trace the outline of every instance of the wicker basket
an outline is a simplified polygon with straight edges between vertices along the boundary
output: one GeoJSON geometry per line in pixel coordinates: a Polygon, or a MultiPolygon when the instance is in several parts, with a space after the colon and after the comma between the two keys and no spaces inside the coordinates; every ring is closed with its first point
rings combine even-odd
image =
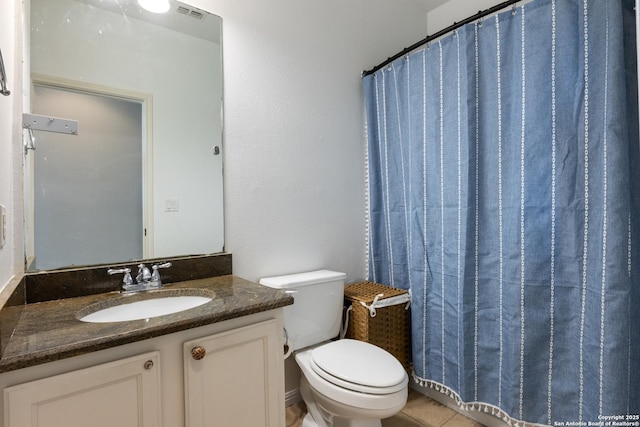
{"type": "Polygon", "coordinates": [[[376,308],[374,318],[369,308],[379,294],[383,294],[378,301],[399,296],[408,297],[407,291],[371,282],[362,282],[349,285],[345,287],[345,301],[347,308],[351,305],[352,309],[348,315],[348,323],[346,338],[350,338],[371,343],[384,349],[396,357],[406,370],[410,370],[411,354],[410,312],[407,308],[408,304],[404,302],[376,308]]]}

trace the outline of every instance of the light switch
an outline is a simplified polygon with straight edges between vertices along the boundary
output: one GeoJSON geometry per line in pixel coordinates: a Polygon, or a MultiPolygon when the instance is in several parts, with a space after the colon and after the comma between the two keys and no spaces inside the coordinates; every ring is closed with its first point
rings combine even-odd
{"type": "Polygon", "coordinates": [[[165,199],[165,212],[178,212],[179,210],[179,199],[165,199]]]}

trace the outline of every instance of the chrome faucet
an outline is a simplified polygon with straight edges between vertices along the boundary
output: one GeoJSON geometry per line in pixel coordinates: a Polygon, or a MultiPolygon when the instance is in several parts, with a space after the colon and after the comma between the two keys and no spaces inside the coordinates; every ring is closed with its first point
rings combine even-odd
{"type": "Polygon", "coordinates": [[[144,264],[138,264],[138,273],[134,282],[131,276],[131,268],[109,269],[106,272],[111,275],[115,274],[124,273],[123,282],[121,293],[139,292],[144,291],[159,289],[163,287],[158,269],[171,267],[171,262],[167,262],[165,263],[152,265],[153,274],[144,264]]]}
{"type": "Polygon", "coordinates": [[[138,273],[136,277],[136,281],[139,285],[140,284],[148,282],[151,278],[151,273],[149,269],[143,264],[142,263],[138,265],[138,273]]]}

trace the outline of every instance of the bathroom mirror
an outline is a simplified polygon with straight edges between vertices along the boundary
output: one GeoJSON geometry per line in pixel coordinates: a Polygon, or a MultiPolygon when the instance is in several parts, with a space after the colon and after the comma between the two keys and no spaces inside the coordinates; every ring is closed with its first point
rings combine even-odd
{"type": "Polygon", "coordinates": [[[60,118],[78,121],[78,135],[26,129],[23,133],[26,147],[35,144],[36,150],[25,149],[25,227],[27,272],[101,264],[111,264],[146,259],[222,252],[224,244],[222,165],[222,65],[221,18],[185,3],[170,0],[170,10],[162,14],[150,13],[140,7],[136,0],[30,0],[25,7],[31,23],[27,69],[31,75],[28,112],[50,118],[51,124],[60,118]]]}

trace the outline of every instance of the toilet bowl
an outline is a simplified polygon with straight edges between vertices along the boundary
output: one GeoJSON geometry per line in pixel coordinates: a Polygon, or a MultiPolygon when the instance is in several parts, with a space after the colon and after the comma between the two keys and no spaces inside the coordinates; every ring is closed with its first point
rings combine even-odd
{"type": "Polygon", "coordinates": [[[407,399],[408,376],[400,362],[388,352],[369,343],[348,339],[334,340],[339,333],[344,295],[345,274],[328,270],[315,271],[260,279],[260,284],[283,290],[294,295],[294,305],[284,308],[284,323],[288,345],[292,350],[302,374],[300,392],[308,410],[303,422],[303,427],[381,427],[381,419],[393,416],[402,409],[407,399]]]}
{"type": "Polygon", "coordinates": [[[401,364],[389,353],[373,345],[363,342],[345,339],[331,342],[295,353],[295,359],[302,372],[301,393],[309,411],[303,427],[329,426],[340,427],[381,427],[381,419],[390,417],[399,412],[406,403],[408,390],[408,377],[401,364]]]}

